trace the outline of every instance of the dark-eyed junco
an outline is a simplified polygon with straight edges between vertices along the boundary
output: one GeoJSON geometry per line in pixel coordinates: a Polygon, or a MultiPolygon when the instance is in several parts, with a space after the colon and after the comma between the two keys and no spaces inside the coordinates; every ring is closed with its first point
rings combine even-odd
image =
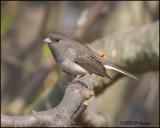
{"type": "Polygon", "coordinates": [[[113,70],[117,71],[121,73],[137,80],[138,80],[138,78],[130,73],[108,62],[103,58],[101,57],[89,47],[74,40],[63,34],[59,33],[52,33],[48,35],[48,36],[44,41],[48,43],[49,48],[53,55],[56,61],[64,71],[74,74],[79,75],[91,74],[93,73],[103,77],[109,77],[106,72],[106,70],[113,70]]]}

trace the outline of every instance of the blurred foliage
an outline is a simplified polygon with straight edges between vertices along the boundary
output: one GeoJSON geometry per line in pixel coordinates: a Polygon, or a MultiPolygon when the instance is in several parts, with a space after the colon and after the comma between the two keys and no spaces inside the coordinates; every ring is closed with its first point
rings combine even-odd
{"type": "Polygon", "coordinates": [[[8,3],[3,1],[2,3],[1,1],[1,37],[6,33],[11,23],[13,18],[14,18],[17,8],[17,2],[16,1],[8,2],[8,3]]]}
{"type": "Polygon", "coordinates": [[[51,55],[51,53],[49,49],[47,44],[44,44],[42,47],[42,57],[46,57],[51,55]]]}
{"type": "Polygon", "coordinates": [[[3,11],[1,9],[1,37],[4,35],[7,30],[10,23],[11,17],[9,10],[3,11]],[[8,11],[8,12],[7,13],[7,11],[8,11]]]}

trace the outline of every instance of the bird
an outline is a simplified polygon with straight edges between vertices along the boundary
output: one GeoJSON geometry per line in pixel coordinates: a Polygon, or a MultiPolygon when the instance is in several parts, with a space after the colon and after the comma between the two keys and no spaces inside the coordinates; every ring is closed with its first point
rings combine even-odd
{"type": "Polygon", "coordinates": [[[88,74],[91,75],[92,73],[102,77],[108,77],[109,79],[113,79],[107,74],[107,70],[113,70],[132,78],[136,80],[139,80],[138,77],[119,67],[107,61],[88,46],[77,41],[66,35],[62,33],[56,32],[48,34],[48,35],[44,40],[48,45],[49,48],[54,58],[63,71],[79,76],[83,76],[88,74]]]}

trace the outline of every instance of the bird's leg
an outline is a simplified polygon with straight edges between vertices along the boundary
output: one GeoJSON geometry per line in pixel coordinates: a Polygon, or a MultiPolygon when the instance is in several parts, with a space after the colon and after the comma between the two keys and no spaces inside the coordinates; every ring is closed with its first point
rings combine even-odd
{"type": "Polygon", "coordinates": [[[85,75],[80,74],[82,75],[78,75],[74,78],[76,79],[79,79],[83,77],[85,75]]]}
{"type": "Polygon", "coordinates": [[[79,83],[87,88],[89,87],[83,82],[79,80],[85,75],[77,75],[71,83],[79,83]]]}
{"type": "MultiPolygon", "coordinates": [[[[66,84],[65,88],[69,85],[67,84],[74,83],[72,84],[79,83],[80,83],[80,78],[84,76],[85,75],[80,74],[82,75],[77,75],[72,81],[66,84]]],[[[62,71],[68,74],[70,74],[70,73],[65,71],[65,70],[62,71]]],[[[83,84],[82,81],[81,83],[83,84]]]]}
{"type": "Polygon", "coordinates": [[[80,78],[84,76],[85,75],[77,75],[73,80],[71,83],[73,83],[77,82],[80,78]]]}

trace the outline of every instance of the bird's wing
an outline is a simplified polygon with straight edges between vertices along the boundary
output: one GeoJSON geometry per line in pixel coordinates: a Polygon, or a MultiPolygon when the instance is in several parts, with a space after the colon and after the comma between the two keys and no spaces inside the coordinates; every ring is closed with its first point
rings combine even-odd
{"type": "Polygon", "coordinates": [[[106,70],[102,63],[98,61],[94,55],[92,55],[84,53],[84,54],[79,55],[79,56],[74,59],[74,62],[78,64],[85,69],[91,73],[94,73],[101,76],[106,76],[107,74],[106,75],[106,70]]]}

